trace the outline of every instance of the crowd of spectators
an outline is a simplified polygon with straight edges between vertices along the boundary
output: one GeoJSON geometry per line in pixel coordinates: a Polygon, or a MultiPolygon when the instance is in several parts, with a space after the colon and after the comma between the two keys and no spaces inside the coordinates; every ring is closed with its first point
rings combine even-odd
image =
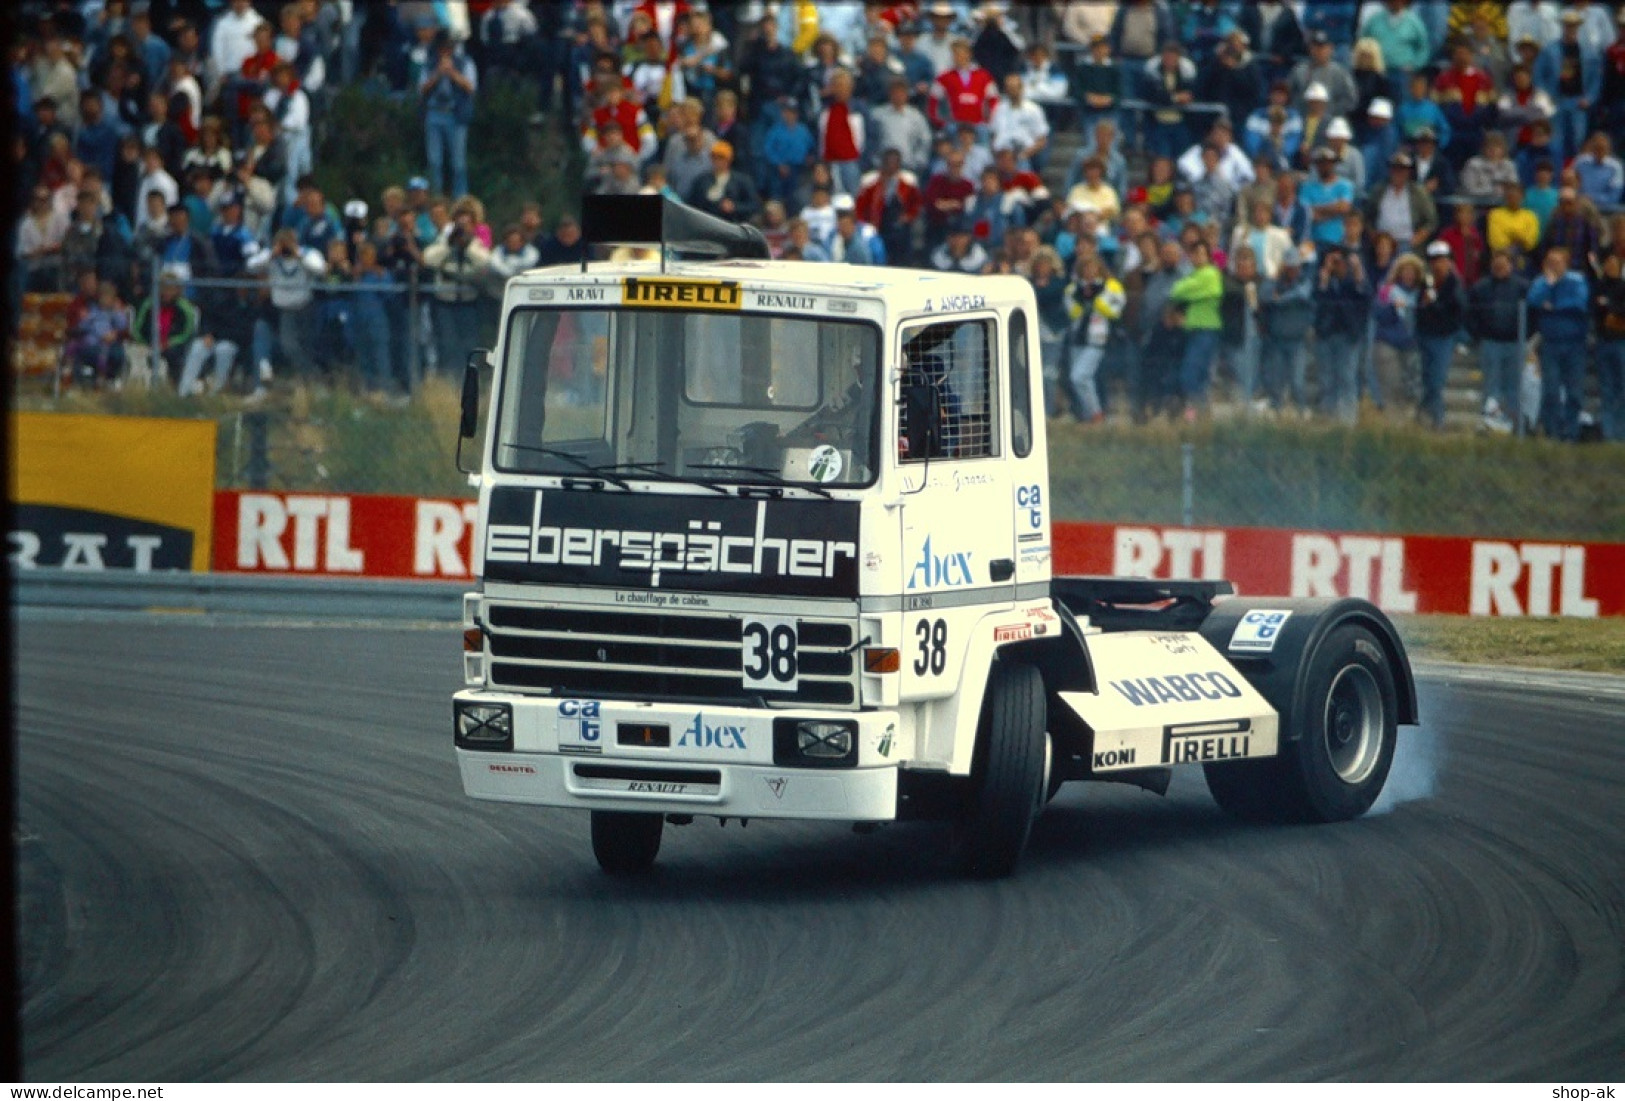
{"type": "Polygon", "coordinates": [[[432,277],[432,358],[453,366],[509,273],[582,255],[574,220],[543,227],[538,206],[495,234],[468,188],[470,119],[482,86],[508,80],[533,89],[537,124],[560,125],[582,145],[587,192],[665,194],[728,219],[759,225],[777,258],[1022,274],[1037,292],[1052,413],[1095,422],[1119,399],[1138,415],[1201,416],[1216,380],[1245,412],[1355,418],[1362,401],[1442,426],[1449,366],[1462,344],[1477,346],[1487,427],[1533,422],[1557,439],[1579,436],[1588,371],[1597,376],[1602,434],[1625,438],[1625,169],[1613,151],[1625,129],[1625,13],[1606,3],[1315,0],[1312,4],[1144,0],[1056,3],[617,0],[279,4],[58,0],[14,52],[20,193],[28,207],[15,236],[28,284],[77,287],[83,306],[74,352],[98,372],[117,372],[119,334],[157,316],[162,355],[182,390],[227,377],[244,347],[259,379],[275,357],[300,371],[342,346],[377,386],[405,386],[399,287],[413,270],[432,277]],[[422,103],[425,177],[334,209],[308,173],[331,86],[365,78],[422,103]],[[156,255],[166,276],[130,311],[144,257],[156,255]],[[203,275],[259,274],[263,289],[205,290],[203,275]],[[1534,395],[1524,347],[1539,337],[1534,395]]]}

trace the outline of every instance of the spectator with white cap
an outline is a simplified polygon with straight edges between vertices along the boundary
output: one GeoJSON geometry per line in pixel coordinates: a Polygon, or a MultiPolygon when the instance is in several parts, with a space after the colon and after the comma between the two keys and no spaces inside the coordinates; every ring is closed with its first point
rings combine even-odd
{"type": "Polygon", "coordinates": [[[1353,131],[1344,118],[1335,118],[1328,124],[1326,132],[1327,146],[1338,158],[1337,172],[1348,179],[1354,188],[1356,195],[1364,195],[1366,191],[1366,167],[1363,155],[1352,143],[1353,131]]]}
{"type": "Polygon", "coordinates": [[[1434,429],[1442,428],[1444,421],[1444,394],[1451,357],[1466,327],[1466,294],[1463,281],[1456,270],[1449,244],[1443,241],[1434,241],[1426,247],[1427,277],[1417,305],[1416,318],[1416,333],[1421,363],[1422,389],[1419,416],[1434,429]]]}
{"type": "Polygon", "coordinates": [[[916,50],[931,62],[934,76],[939,76],[953,68],[954,60],[955,24],[959,16],[954,5],[943,0],[938,0],[926,9],[925,14],[930,27],[929,33],[916,44],[916,50]]]}
{"type": "Polygon", "coordinates": [[[1307,113],[1311,90],[1317,85],[1326,100],[1329,113],[1334,116],[1345,116],[1353,111],[1358,103],[1358,90],[1349,69],[1333,57],[1333,44],[1326,32],[1316,31],[1309,35],[1309,56],[1301,60],[1294,66],[1289,81],[1293,94],[1294,104],[1307,113]]]}
{"type": "Polygon", "coordinates": [[[1322,84],[1314,83],[1309,86],[1303,97],[1304,113],[1302,121],[1302,132],[1296,159],[1297,167],[1312,165],[1315,152],[1325,145],[1327,127],[1334,116],[1328,112],[1328,92],[1322,84]]]}
{"type": "Polygon", "coordinates": [[[825,243],[831,262],[882,266],[887,262],[885,247],[874,227],[857,218],[852,195],[841,194],[832,201],[836,216],[836,229],[825,243]]]}
{"type": "Polygon", "coordinates": [[[1361,143],[1360,150],[1368,175],[1384,166],[1400,144],[1400,134],[1395,123],[1392,102],[1384,96],[1373,99],[1368,109],[1365,129],[1365,140],[1361,143]]]}

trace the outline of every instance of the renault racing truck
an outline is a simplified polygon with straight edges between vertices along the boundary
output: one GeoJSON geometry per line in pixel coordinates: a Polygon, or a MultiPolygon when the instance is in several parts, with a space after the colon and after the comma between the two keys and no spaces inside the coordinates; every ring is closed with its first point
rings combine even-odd
{"type": "Polygon", "coordinates": [[[1418,721],[1414,681],[1402,643],[1386,616],[1366,601],[1235,597],[1228,582],[1052,576],[1052,512],[1034,294],[1023,278],[771,260],[762,235],[655,196],[587,198],[581,222],[593,261],[523,273],[508,282],[496,352],[474,352],[463,381],[462,438],[478,442],[477,590],[464,597],[464,688],[453,698],[455,749],[465,793],[477,799],[588,811],[593,854],[607,873],[638,874],[656,861],[664,827],[700,818],[838,820],[866,827],[903,818],[950,821],[956,863],[971,875],[1006,876],[1017,866],[1035,817],[1064,781],[1121,782],[1164,793],[1173,768],[1198,766],[1219,805],[1244,818],[1332,822],[1364,814],[1384,787],[1400,726],[1418,721]],[[481,378],[491,371],[489,414],[479,433],[481,378]]]}

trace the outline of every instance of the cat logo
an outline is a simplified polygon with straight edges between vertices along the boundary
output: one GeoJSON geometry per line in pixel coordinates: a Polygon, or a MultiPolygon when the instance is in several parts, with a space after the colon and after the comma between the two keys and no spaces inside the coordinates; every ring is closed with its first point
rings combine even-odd
{"type": "Polygon", "coordinates": [[[740,310],[742,302],[742,290],[737,282],[715,280],[628,278],[623,280],[623,305],[650,308],[729,311],[740,310]]]}

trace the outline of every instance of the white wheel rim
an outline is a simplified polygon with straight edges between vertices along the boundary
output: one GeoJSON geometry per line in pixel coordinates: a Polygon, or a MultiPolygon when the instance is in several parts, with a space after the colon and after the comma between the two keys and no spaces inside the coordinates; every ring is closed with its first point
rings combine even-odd
{"type": "Polygon", "coordinates": [[[1372,672],[1364,665],[1350,664],[1338,671],[1328,692],[1323,725],[1323,735],[1331,765],[1338,778],[1348,785],[1358,785],[1370,776],[1379,759],[1385,725],[1385,716],[1381,691],[1372,672]]]}

